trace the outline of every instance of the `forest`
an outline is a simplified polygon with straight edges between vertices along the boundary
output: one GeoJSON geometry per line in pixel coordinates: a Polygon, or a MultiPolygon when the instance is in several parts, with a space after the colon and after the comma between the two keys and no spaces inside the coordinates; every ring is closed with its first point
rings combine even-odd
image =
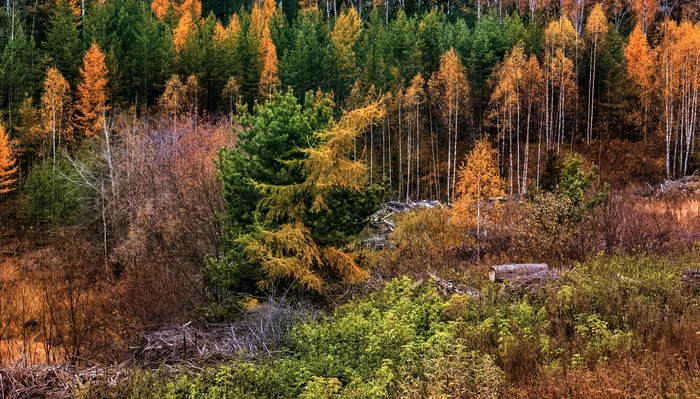
{"type": "Polygon", "coordinates": [[[5,0],[0,7],[0,398],[244,398],[437,398],[700,398],[700,139],[700,2],[687,0],[37,0],[5,0]]]}

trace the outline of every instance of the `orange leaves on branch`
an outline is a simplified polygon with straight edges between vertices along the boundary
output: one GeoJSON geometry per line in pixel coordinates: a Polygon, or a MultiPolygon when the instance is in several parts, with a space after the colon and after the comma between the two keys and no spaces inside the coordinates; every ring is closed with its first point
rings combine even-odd
{"type": "Polygon", "coordinates": [[[84,58],[83,65],[80,69],[81,81],[77,89],[76,114],[75,120],[77,129],[81,131],[88,137],[93,137],[101,127],[103,122],[104,114],[109,108],[106,103],[107,99],[107,86],[108,80],[107,75],[108,71],[105,62],[105,57],[97,43],[94,40],[84,58]]]}
{"type": "Polygon", "coordinates": [[[195,21],[190,13],[186,13],[180,17],[177,27],[173,31],[173,44],[175,48],[178,53],[182,50],[187,40],[195,25],[195,21]]]}
{"type": "Polygon", "coordinates": [[[627,71],[630,78],[632,78],[634,83],[640,87],[646,90],[650,88],[653,76],[653,71],[654,55],[645,35],[642,30],[641,26],[637,24],[630,35],[628,44],[625,48],[624,55],[627,62],[627,71]]]}
{"type": "Polygon", "coordinates": [[[239,38],[241,29],[238,15],[234,14],[231,18],[228,25],[225,27],[218,20],[215,27],[213,37],[215,43],[220,44],[229,44],[235,42],[239,38]]]}
{"type": "Polygon", "coordinates": [[[14,189],[12,186],[16,180],[15,175],[17,172],[16,162],[9,137],[2,125],[0,125],[0,194],[5,194],[12,191],[14,189]]]}
{"type": "Polygon", "coordinates": [[[275,0],[264,0],[262,7],[256,2],[251,13],[251,24],[250,28],[258,40],[262,40],[264,33],[266,27],[270,29],[270,23],[276,16],[281,18],[281,14],[279,14],[275,0]]]}

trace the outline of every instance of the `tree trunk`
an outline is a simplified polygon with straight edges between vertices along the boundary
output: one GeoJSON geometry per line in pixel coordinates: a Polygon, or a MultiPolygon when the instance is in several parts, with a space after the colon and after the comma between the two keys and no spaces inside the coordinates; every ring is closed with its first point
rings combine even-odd
{"type": "Polygon", "coordinates": [[[489,271],[489,279],[493,282],[498,282],[530,277],[534,275],[547,272],[549,269],[547,264],[506,264],[504,265],[492,266],[489,271]]]}

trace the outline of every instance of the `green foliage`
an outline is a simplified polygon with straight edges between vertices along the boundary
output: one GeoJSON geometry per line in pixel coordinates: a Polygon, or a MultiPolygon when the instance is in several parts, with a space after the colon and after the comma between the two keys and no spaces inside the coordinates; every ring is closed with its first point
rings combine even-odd
{"type": "Polygon", "coordinates": [[[316,12],[304,12],[298,18],[288,34],[292,37],[290,47],[277,52],[281,55],[279,66],[279,74],[284,86],[290,86],[298,93],[304,93],[318,89],[328,90],[333,89],[326,77],[326,71],[330,61],[325,58],[326,50],[330,44],[330,34],[329,29],[322,19],[320,14],[316,12]]]}
{"type": "Polygon", "coordinates": [[[89,197],[89,188],[81,183],[82,179],[73,166],[61,156],[54,165],[50,158],[32,168],[22,188],[22,211],[34,226],[45,224],[53,225],[66,224],[73,222],[83,209],[89,197]]]}
{"type": "Polygon", "coordinates": [[[257,105],[254,116],[244,114],[240,121],[246,129],[240,135],[236,148],[221,150],[219,166],[232,229],[231,248],[220,267],[212,267],[212,281],[223,280],[226,288],[235,292],[254,292],[258,289],[249,283],[281,278],[293,278],[308,287],[320,288],[321,277],[311,270],[330,266],[341,277],[360,274],[350,256],[335,249],[348,244],[349,238],[359,233],[383,197],[383,189],[363,187],[364,167],[360,163],[345,159],[353,139],[375,115],[349,112],[349,123],[344,119],[332,125],[330,101],[326,96],[316,100],[310,91],[303,105],[289,92],[274,96],[263,105],[257,105]]]}
{"type": "Polygon", "coordinates": [[[50,63],[56,67],[61,73],[71,84],[76,85],[78,78],[78,70],[82,58],[75,56],[81,53],[78,25],[76,18],[73,14],[68,1],[60,1],[51,18],[49,27],[46,34],[46,41],[42,44],[50,59],[50,63]]]}
{"type": "Polygon", "coordinates": [[[0,57],[0,100],[8,107],[14,108],[20,104],[24,99],[25,93],[35,98],[39,98],[36,94],[42,79],[42,74],[39,59],[40,55],[33,38],[25,33],[25,29],[22,25],[18,25],[15,29],[14,37],[8,41],[0,57]]]}
{"type": "Polygon", "coordinates": [[[570,216],[577,221],[582,218],[583,212],[586,208],[591,208],[605,201],[607,197],[608,186],[604,187],[602,191],[598,193],[591,199],[585,203],[584,193],[592,187],[592,183],[596,178],[596,173],[597,167],[593,165],[592,170],[585,174],[582,168],[582,163],[581,159],[575,156],[570,156],[564,163],[562,169],[561,174],[557,188],[557,193],[568,197],[579,212],[570,216]]]}
{"type": "Polygon", "coordinates": [[[327,127],[332,119],[329,99],[323,99],[317,102],[311,92],[306,93],[304,103],[299,103],[291,91],[274,96],[263,104],[256,105],[254,114],[244,114],[240,120],[244,130],[238,134],[238,142],[233,149],[222,149],[219,155],[220,174],[224,182],[224,197],[229,206],[228,210],[234,233],[239,234],[249,232],[261,217],[258,202],[263,198],[255,186],[255,182],[260,184],[285,185],[297,182],[302,178],[302,172],[299,168],[289,165],[289,161],[302,159],[303,155],[302,149],[311,145],[313,132],[327,127]]]}
{"type": "Polygon", "coordinates": [[[447,321],[445,298],[438,295],[434,284],[415,285],[409,278],[392,280],[382,290],[361,301],[341,306],[330,317],[298,325],[292,332],[288,352],[284,358],[268,363],[239,363],[233,367],[225,366],[193,376],[178,377],[167,384],[163,397],[170,398],[367,398],[389,398],[401,396],[425,397],[432,395],[443,397],[457,392],[481,398],[494,398],[503,382],[503,375],[491,356],[470,351],[458,337],[455,328],[447,321]]]}
{"type": "MultiPolygon", "coordinates": [[[[563,272],[559,279],[531,294],[485,281],[478,299],[467,295],[440,295],[434,282],[417,283],[405,277],[390,281],[381,290],[368,294],[365,298],[337,306],[329,316],[296,324],[288,337],[286,350],[275,360],[253,363],[241,362],[167,379],[150,378],[156,386],[149,390],[169,398],[344,398],[457,397],[493,398],[507,396],[504,386],[507,381],[527,380],[544,371],[557,375],[579,368],[593,369],[622,357],[635,356],[678,333],[668,330],[667,326],[679,326],[680,319],[697,317],[700,311],[697,300],[680,288],[679,277],[686,261],[645,255],[623,256],[601,255],[563,272]]],[[[149,392],[141,386],[139,392],[149,392]]],[[[138,381],[149,381],[141,376],[138,381]]]]}
{"type": "Polygon", "coordinates": [[[582,205],[584,200],[584,192],[590,188],[595,175],[593,171],[585,174],[582,169],[582,163],[581,159],[575,156],[571,156],[563,162],[561,174],[557,188],[557,192],[568,197],[577,206],[582,205]]]}

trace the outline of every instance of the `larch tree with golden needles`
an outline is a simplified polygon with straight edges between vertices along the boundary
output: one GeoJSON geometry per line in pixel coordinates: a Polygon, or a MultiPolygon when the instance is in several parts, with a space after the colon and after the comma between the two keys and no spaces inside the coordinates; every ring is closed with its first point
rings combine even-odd
{"type": "Polygon", "coordinates": [[[469,94],[470,90],[466,76],[466,70],[453,47],[442,55],[438,71],[430,78],[429,85],[431,94],[437,101],[440,113],[447,128],[448,153],[447,160],[447,180],[446,198],[449,203],[454,195],[455,178],[457,168],[456,149],[459,137],[459,123],[462,117],[467,113],[469,94]]]}
{"type": "MultiPolygon", "coordinates": [[[[524,82],[524,74],[527,61],[524,50],[520,44],[513,48],[500,65],[495,75],[498,81],[491,98],[491,104],[494,109],[496,124],[499,129],[499,142],[503,142],[503,156],[506,156],[505,148],[507,145],[509,195],[513,195],[517,192],[513,189],[516,181],[520,186],[521,163],[520,144],[521,122],[521,98],[524,82]],[[514,169],[517,170],[517,180],[514,179],[514,169]],[[515,147],[515,161],[514,158],[514,145],[515,147]],[[513,138],[515,132],[515,144],[513,138]]],[[[522,188],[518,187],[517,193],[522,193],[522,188]]]]}
{"type": "Polygon", "coordinates": [[[178,23],[173,32],[173,43],[175,50],[179,53],[185,45],[189,36],[194,30],[201,17],[202,5],[200,0],[185,0],[177,9],[179,17],[178,23]]]}
{"type": "MultiPolygon", "coordinates": [[[[536,56],[531,55],[525,67],[524,78],[524,86],[523,90],[526,101],[527,112],[526,113],[526,123],[524,160],[521,189],[521,195],[527,194],[528,183],[529,161],[530,155],[529,151],[530,147],[531,127],[533,121],[538,128],[537,161],[537,178],[539,179],[540,162],[541,158],[541,133],[540,124],[537,119],[533,120],[533,117],[538,111],[540,116],[543,109],[543,92],[546,88],[544,86],[544,73],[536,56]]],[[[536,180],[538,185],[540,180],[536,180]]]]}
{"type": "Polygon", "coordinates": [[[695,154],[697,124],[697,117],[700,100],[700,26],[687,21],[679,23],[668,20],[663,23],[661,30],[661,40],[658,53],[658,60],[660,86],[663,102],[663,123],[666,139],[666,167],[668,177],[677,177],[687,174],[691,159],[695,154]]]}
{"type": "Polygon", "coordinates": [[[404,114],[406,121],[407,132],[406,155],[407,172],[406,185],[406,200],[410,201],[412,196],[411,193],[415,192],[415,198],[420,198],[420,162],[421,140],[421,122],[420,118],[421,108],[425,101],[425,94],[424,90],[425,82],[419,73],[412,79],[411,84],[406,90],[404,97],[406,111],[404,114]],[[412,187],[412,180],[415,180],[415,191],[412,187]]]}
{"type": "Polygon", "coordinates": [[[15,176],[18,170],[9,137],[2,125],[0,125],[0,194],[5,194],[10,192],[14,189],[12,186],[16,180],[15,176]]]}
{"type": "Polygon", "coordinates": [[[46,79],[44,81],[43,94],[41,98],[40,113],[42,129],[44,133],[51,136],[51,150],[53,162],[55,163],[57,149],[60,145],[62,137],[65,139],[65,133],[63,130],[70,99],[69,94],[69,85],[67,81],[55,67],[50,67],[47,71],[46,79]]]}
{"type": "Polygon", "coordinates": [[[595,84],[595,80],[597,60],[597,55],[599,48],[604,46],[607,33],[608,33],[608,24],[607,19],[601,5],[598,2],[594,7],[587,21],[585,29],[587,35],[590,41],[591,51],[589,70],[589,83],[588,106],[587,133],[587,144],[592,140],[593,132],[594,106],[595,84]]]}
{"type": "Polygon", "coordinates": [[[186,97],[185,85],[183,84],[179,75],[172,75],[166,82],[164,90],[158,102],[163,112],[171,118],[173,132],[177,132],[177,119],[184,109],[184,105],[186,97]]]}
{"type": "Polygon", "coordinates": [[[641,25],[637,24],[630,35],[628,44],[625,48],[624,55],[627,62],[627,73],[630,78],[636,94],[642,106],[641,114],[636,119],[641,128],[645,142],[647,138],[647,131],[648,119],[651,106],[654,72],[654,56],[650,47],[646,36],[643,32],[641,25]]]}
{"type": "Polygon", "coordinates": [[[460,168],[456,192],[456,199],[454,205],[454,222],[463,229],[469,231],[476,230],[476,237],[477,253],[480,258],[480,250],[482,231],[486,222],[498,221],[501,214],[497,199],[504,196],[504,182],[499,173],[498,162],[498,152],[491,145],[487,139],[483,138],[478,141],[473,149],[466,157],[465,161],[460,168]]]}
{"type": "Polygon", "coordinates": [[[575,47],[577,42],[576,32],[569,19],[563,16],[557,20],[550,22],[545,31],[545,53],[544,57],[545,83],[547,89],[545,93],[545,138],[547,151],[555,148],[559,151],[565,131],[566,118],[572,98],[576,96],[576,80],[574,76],[573,62],[569,55],[575,47]]]}
{"type": "Polygon", "coordinates": [[[246,253],[254,260],[260,263],[271,281],[286,279],[294,281],[311,290],[321,290],[324,286],[324,277],[330,274],[339,276],[343,282],[357,282],[367,277],[367,271],[358,266],[351,255],[331,245],[323,245],[314,241],[310,229],[305,223],[307,215],[328,210],[327,200],[330,194],[338,190],[359,191],[366,185],[368,168],[363,162],[349,158],[355,138],[363,133],[368,126],[383,117],[384,110],[375,102],[365,107],[349,112],[326,130],[313,133],[319,145],[303,150],[306,158],[290,163],[306,171],[304,180],[296,184],[281,186],[258,184],[258,189],[264,193],[263,205],[269,225],[259,227],[254,235],[247,240],[246,253]]]}
{"type": "Polygon", "coordinates": [[[105,113],[108,109],[107,102],[107,95],[108,71],[105,62],[105,57],[97,43],[94,40],[84,58],[83,65],[80,70],[81,81],[77,88],[77,97],[75,107],[75,122],[77,130],[82,131],[86,137],[93,137],[99,129],[101,129],[105,113]]]}
{"type": "Polygon", "coordinates": [[[154,0],[151,4],[151,9],[154,15],[157,19],[162,21],[170,9],[174,7],[174,6],[171,0],[154,0]]]}
{"type": "Polygon", "coordinates": [[[269,27],[265,27],[260,45],[260,53],[261,75],[259,85],[259,91],[261,96],[266,97],[270,97],[276,88],[278,88],[280,84],[280,80],[278,74],[278,60],[275,46],[272,40],[269,27]]]}

